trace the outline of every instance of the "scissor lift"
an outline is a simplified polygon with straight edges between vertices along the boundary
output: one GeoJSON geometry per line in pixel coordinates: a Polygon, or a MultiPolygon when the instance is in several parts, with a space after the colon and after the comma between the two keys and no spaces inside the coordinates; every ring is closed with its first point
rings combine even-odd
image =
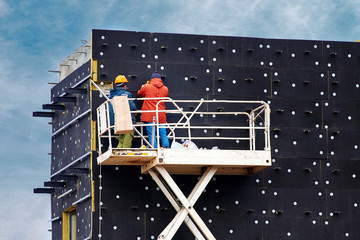
{"type": "MultiPolygon", "coordinates": [[[[166,149],[162,148],[153,148],[143,133],[144,123],[138,123],[134,125],[136,135],[147,148],[137,148],[121,149],[112,147],[111,138],[116,137],[112,133],[112,127],[109,123],[109,114],[108,110],[109,100],[104,102],[97,110],[98,141],[100,146],[105,142],[109,145],[103,153],[101,146],[97,160],[99,165],[139,165],[143,174],[149,173],[168,199],[177,212],[175,217],[159,235],[158,239],[171,240],[182,223],[186,224],[197,239],[216,239],[195,210],[194,205],[214,175],[246,175],[253,174],[271,165],[270,136],[269,130],[270,124],[270,109],[268,104],[262,101],[199,100],[173,100],[169,98],[161,98],[158,102],[165,102],[167,106],[166,113],[169,119],[176,119],[176,121],[167,123],[161,127],[166,127],[170,142],[176,142],[179,147],[166,149]],[[201,175],[200,179],[188,197],[186,197],[172,178],[170,174],[201,175]],[[214,148],[202,149],[191,144],[197,142],[203,143],[210,140],[218,140],[224,142],[245,141],[249,143],[245,149],[222,149],[214,148]],[[221,124],[217,126],[199,125],[199,116],[205,119],[204,116],[215,117],[220,115],[229,118],[237,118],[242,117],[247,119],[237,122],[232,120],[232,125],[221,124]],[[194,136],[192,132],[200,129],[214,129],[223,131],[221,136],[194,136]],[[227,108],[214,108],[209,105],[219,106],[223,104],[233,109],[239,109],[240,111],[225,111],[227,108]],[[196,104],[192,111],[185,111],[181,104],[196,104]],[[256,138],[260,134],[265,136],[260,142],[264,145],[260,147],[256,145],[256,138]],[[190,144],[186,147],[182,147],[181,142],[187,139],[190,144]],[[236,136],[236,132],[245,132],[246,136],[236,136]],[[198,117],[196,124],[191,124],[196,115],[198,117]],[[253,108],[242,111],[241,109],[249,106],[253,108]],[[218,109],[213,111],[208,109],[218,109]]],[[[153,125],[157,132],[157,142],[160,143],[159,134],[159,123],[155,121],[153,125]]],[[[132,111],[131,113],[141,114],[141,111],[132,111]]],[[[160,112],[157,108],[155,111],[157,116],[160,112]]],[[[131,99],[135,100],[145,100],[143,99],[131,99]]]]}

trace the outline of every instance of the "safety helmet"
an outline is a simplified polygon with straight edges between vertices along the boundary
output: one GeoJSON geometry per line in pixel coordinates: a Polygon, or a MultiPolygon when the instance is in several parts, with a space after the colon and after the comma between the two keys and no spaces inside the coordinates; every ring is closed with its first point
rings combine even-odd
{"type": "Polygon", "coordinates": [[[115,84],[123,83],[127,83],[128,81],[124,75],[118,75],[115,79],[115,84]]]}

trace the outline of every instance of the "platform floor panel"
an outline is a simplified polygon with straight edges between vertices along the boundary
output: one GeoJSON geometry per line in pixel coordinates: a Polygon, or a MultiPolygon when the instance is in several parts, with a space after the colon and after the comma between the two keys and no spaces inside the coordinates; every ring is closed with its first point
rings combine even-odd
{"type": "Polygon", "coordinates": [[[236,166],[241,165],[271,165],[271,158],[270,151],[260,150],[253,151],[249,150],[222,150],[218,149],[214,150],[202,150],[163,149],[160,153],[159,157],[164,159],[163,160],[159,159],[159,163],[168,164],[175,164],[216,165],[222,165],[227,166],[232,165],[236,166]]]}
{"type": "MultiPolygon", "coordinates": [[[[215,174],[216,175],[251,175],[256,173],[268,167],[269,166],[239,166],[235,167],[219,167],[215,174]]],[[[162,166],[166,169],[169,174],[173,175],[202,175],[206,169],[211,166],[199,166],[191,165],[193,166],[173,165],[160,165],[162,166]]],[[[148,172],[148,169],[145,169],[143,165],[142,168],[142,173],[145,174],[148,172]]]]}
{"type": "Polygon", "coordinates": [[[160,149],[159,153],[156,149],[114,149],[108,151],[98,157],[98,164],[103,165],[136,165],[141,166],[142,173],[147,173],[148,170],[156,166],[164,166],[171,174],[201,174],[204,168],[211,166],[220,166],[216,174],[219,175],[244,175],[253,174],[267,167],[271,166],[271,155],[270,150],[259,150],[255,151],[245,150],[200,150],[178,149],[160,149]]]}
{"type": "Polygon", "coordinates": [[[155,150],[149,150],[143,149],[145,150],[121,149],[111,149],[113,150],[109,150],[98,157],[97,160],[99,165],[140,165],[140,166],[150,162],[150,161],[155,159],[157,156],[157,151],[155,150]]]}
{"type": "Polygon", "coordinates": [[[196,174],[201,173],[204,167],[213,166],[219,166],[220,168],[216,174],[233,175],[252,174],[265,168],[271,166],[271,154],[270,150],[259,150],[255,151],[245,150],[197,150],[163,149],[160,153],[158,157],[152,160],[148,163],[142,166],[142,172],[145,173],[155,166],[163,166],[170,172],[176,174],[196,174]]]}

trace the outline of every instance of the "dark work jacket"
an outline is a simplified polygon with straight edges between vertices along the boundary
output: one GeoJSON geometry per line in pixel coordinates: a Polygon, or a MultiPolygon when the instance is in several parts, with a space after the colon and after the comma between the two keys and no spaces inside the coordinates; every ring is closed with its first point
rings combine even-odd
{"type": "MultiPolygon", "coordinates": [[[[111,99],[115,96],[120,96],[125,95],[129,98],[132,98],[132,94],[130,92],[126,91],[126,89],[122,87],[116,87],[116,89],[111,89],[110,92],[109,99],[111,99]]],[[[109,105],[109,109],[110,125],[114,125],[114,116],[113,107],[111,103],[109,105]]],[[[136,111],[137,109],[137,108],[133,101],[129,99],[129,103],[130,111],[136,111]]],[[[136,124],[136,120],[134,114],[131,114],[133,124],[136,124]]]]}

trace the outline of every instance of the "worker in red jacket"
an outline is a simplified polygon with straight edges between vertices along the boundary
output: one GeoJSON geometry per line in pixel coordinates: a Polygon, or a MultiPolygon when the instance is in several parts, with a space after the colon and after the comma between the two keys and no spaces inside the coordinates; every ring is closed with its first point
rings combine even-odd
{"type": "MultiPolygon", "coordinates": [[[[153,98],[168,97],[169,93],[168,88],[164,85],[162,79],[161,81],[161,76],[158,72],[154,72],[151,76],[151,80],[146,84],[145,83],[137,93],[138,96],[146,98],[153,98]]],[[[159,125],[159,134],[163,148],[169,148],[169,142],[164,124],[166,123],[166,112],[158,112],[159,120],[158,118],[159,125]]],[[[153,121],[156,123],[156,111],[152,112],[143,112],[141,116],[141,121],[147,124],[153,124],[153,121]]],[[[155,99],[151,100],[144,100],[142,108],[143,111],[150,110],[156,110],[156,106],[160,99],[155,99]]],[[[155,131],[154,144],[152,142],[152,138],[153,125],[150,125],[146,127],[148,133],[149,141],[154,148],[158,147],[157,146],[156,137],[156,133],[155,131]]],[[[161,102],[158,106],[158,110],[165,110],[165,103],[161,102]]],[[[156,128],[153,129],[156,131],[156,128]]]]}

